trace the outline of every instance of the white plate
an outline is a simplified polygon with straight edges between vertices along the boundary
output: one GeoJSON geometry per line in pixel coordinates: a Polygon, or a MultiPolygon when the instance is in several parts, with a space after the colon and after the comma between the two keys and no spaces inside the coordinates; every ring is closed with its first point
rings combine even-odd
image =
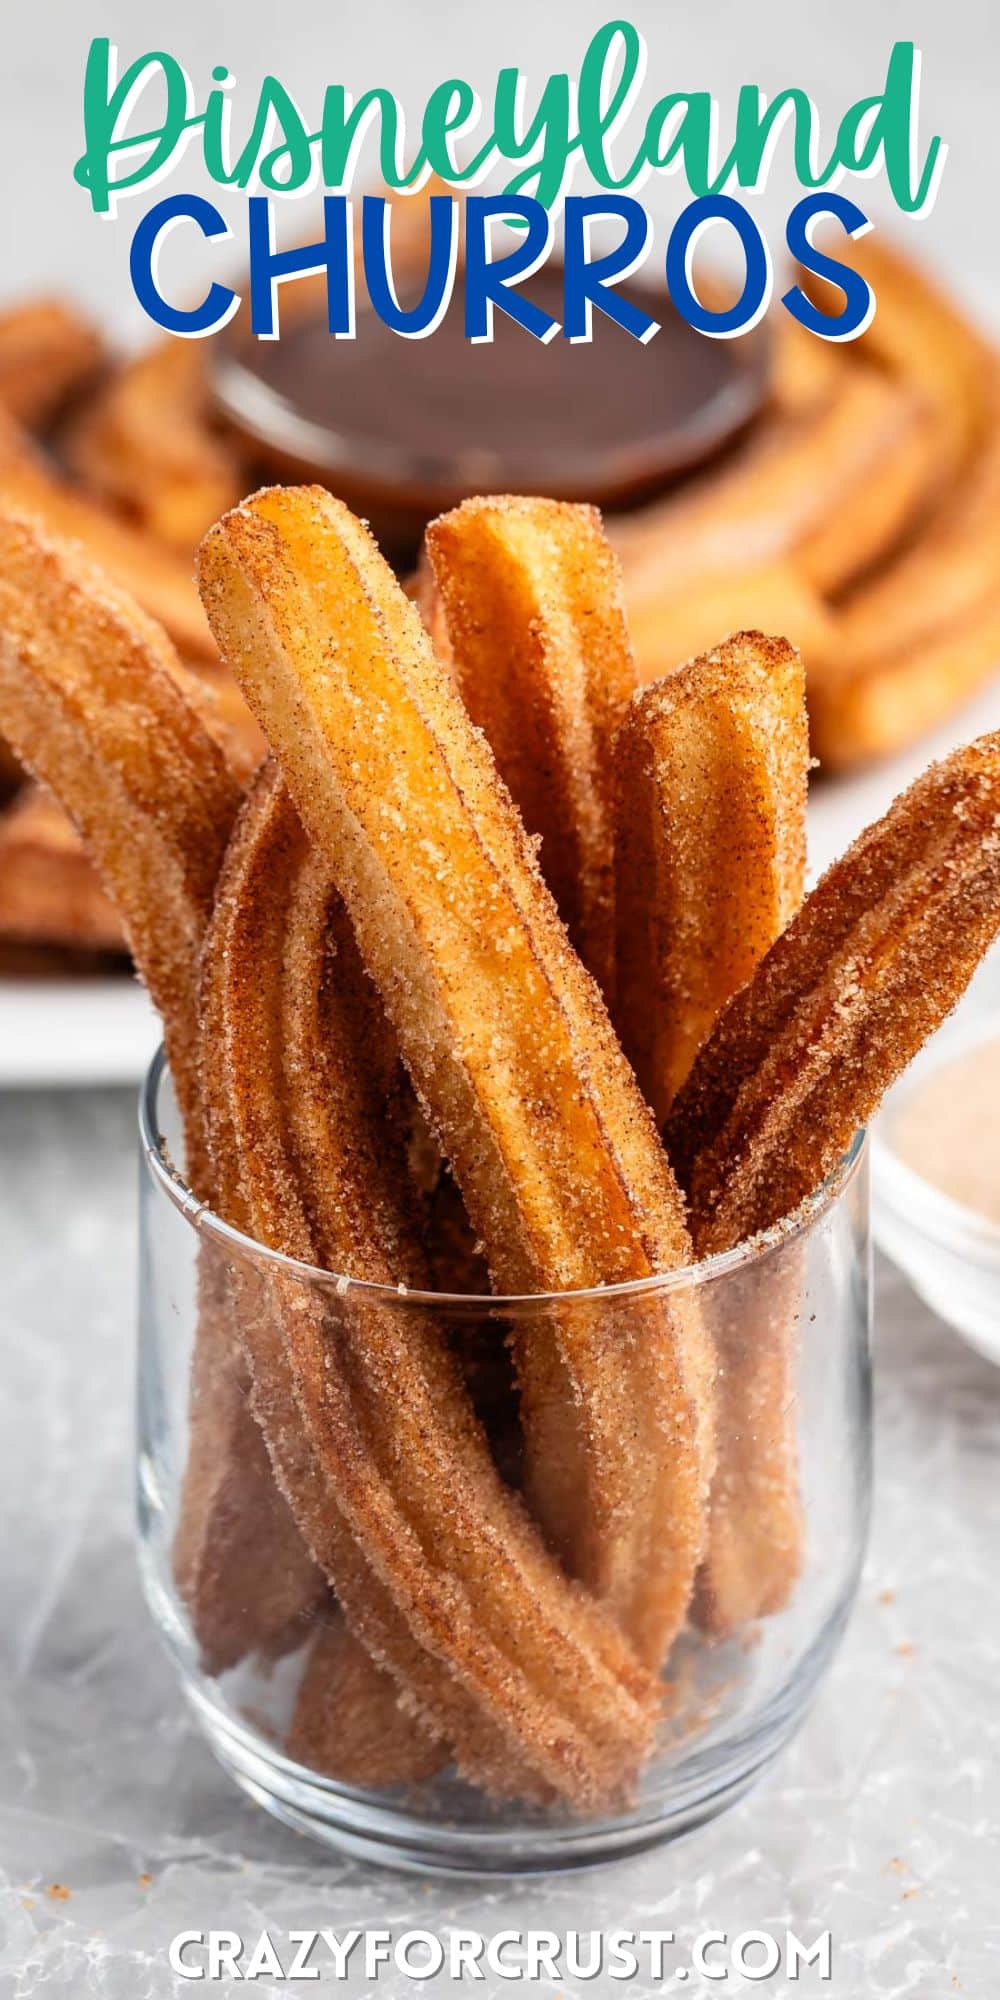
{"type": "Polygon", "coordinates": [[[160,1038],[157,1018],[144,990],[131,978],[52,981],[0,980],[0,1087],[13,1088],[122,1084],[135,1085],[142,1076],[160,1038]]]}
{"type": "MultiPolygon", "coordinates": [[[[159,1039],[154,1013],[143,990],[133,980],[44,981],[0,980],[0,1088],[41,1086],[62,1088],[90,1084],[136,1084],[141,1078],[159,1039]]],[[[815,783],[810,805],[810,874],[814,879],[929,761],[987,729],[1000,727],[1000,684],[996,683],[934,736],[855,779],[815,783]]]]}

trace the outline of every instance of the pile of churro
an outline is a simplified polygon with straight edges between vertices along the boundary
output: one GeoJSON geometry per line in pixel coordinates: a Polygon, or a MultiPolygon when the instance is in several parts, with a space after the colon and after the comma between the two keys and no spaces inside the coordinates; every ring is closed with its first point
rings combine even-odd
{"type": "Polygon", "coordinates": [[[190,1444],[172,1556],[176,1585],[206,1674],[304,1646],[306,1660],[285,1747],[347,1783],[397,1785],[449,1767],[488,1793],[591,1810],[627,1799],[656,1742],[665,1668],[686,1625],[722,1640],[789,1603],[804,1558],[794,1396],[802,1277],[794,1255],[751,1292],[735,1356],[695,1288],[615,1290],[785,1230],[834,1169],[887,1086],[957,999],[1000,924],[1000,737],[985,737],[932,769],[803,897],[808,739],[803,661],[788,640],[744,632],[645,686],[630,642],[622,568],[591,508],[543,499],[475,498],[430,525],[415,589],[406,593],[363,524],[320,487],[270,487],[225,513],[201,541],[197,584],[214,642],[265,748],[253,771],[227,705],[91,555],[24,510],[0,511],[0,730],[71,820],[162,1018],[193,1193],[245,1237],[341,1281],[307,1288],[294,1267],[261,1260],[259,1275],[202,1257],[190,1398],[190,1444]],[[545,1311],[508,1310],[490,1354],[411,1294],[548,1295],[545,1311]]]}
{"type": "MultiPolygon", "coordinates": [[[[636,673],[652,684],[732,631],[755,628],[784,633],[806,664],[811,747],[822,768],[835,773],[895,751],[940,723],[1000,668],[1000,406],[996,349],[920,269],[872,234],[849,249],[876,294],[876,314],[864,337],[847,345],[823,342],[780,311],[769,320],[769,386],[764,411],[728,451],[673,489],[609,520],[608,533],[621,562],[636,673]]],[[[39,300],[0,315],[0,504],[33,514],[51,535],[73,539],[168,632],[182,662],[223,710],[247,766],[260,757],[260,736],[203,611],[191,575],[196,544],[215,518],[275,470],[250,440],[223,422],[213,396],[211,343],[169,340],[125,361],[108,354],[95,328],[58,300],[39,300]]],[[[54,969],[125,952],[127,942],[61,812],[33,790],[9,743],[0,739],[0,973],[22,953],[51,952],[54,969]]],[[[417,203],[405,217],[417,269],[426,247],[417,203]]]]}

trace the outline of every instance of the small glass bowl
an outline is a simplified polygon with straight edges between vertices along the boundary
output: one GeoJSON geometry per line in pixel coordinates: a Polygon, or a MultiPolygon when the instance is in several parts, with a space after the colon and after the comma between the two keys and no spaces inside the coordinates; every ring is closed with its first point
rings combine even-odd
{"type": "Polygon", "coordinates": [[[592,1865],[666,1841],[712,1817],[741,1794],[795,1730],[835,1652],[855,1594],[867,1533],[871,1471],[867,1150],[863,1133],[823,1188],[781,1236],[637,1285],[523,1300],[414,1294],[355,1284],[282,1258],[235,1232],[196,1201],[177,1171],[182,1141],[162,1051],[151,1068],[141,1103],[138,1521],[142,1572],[149,1605],[209,1745],[243,1789],[281,1819],[354,1854],[404,1867],[463,1875],[518,1874],[592,1865]],[[588,1813],[494,1799],[423,1748],[403,1772],[385,1768],[384,1711],[365,1713],[339,1647],[347,1628],[323,1579],[303,1588],[304,1553],[288,1508],[271,1479],[258,1425],[248,1418],[242,1350],[205,1339],[222,1322],[249,1335],[248,1314],[262,1315],[279,1339],[294,1313],[322,1314],[323,1340],[363,1341],[365,1314],[394,1315],[401,1332],[417,1323],[477,1356],[501,1355],[512,1323],[522,1332],[556,1313],[592,1329],[604,1314],[615,1340],[642,1341],[659,1306],[700,1310],[715,1341],[719,1361],[718,1494],[725,1490],[716,1573],[734,1593],[730,1629],[722,1629],[703,1587],[664,1668],[664,1710],[654,1749],[629,1802],[588,1813]],[[244,1425],[240,1478],[228,1480],[221,1448],[227,1425],[244,1425]],[[253,1511],[240,1515],[243,1472],[264,1465],[253,1511]]]}
{"type": "Polygon", "coordinates": [[[931,1075],[987,1043],[1000,1040],[1000,1013],[967,1003],[920,1054],[886,1098],[872,1133],[873,1221],[878,1244],[908,1278],[924,1301],[989,1360],[1000,1365],[1000,1225],[948,1196],[909,1165],[898,1152],[900,1123],[931,1075]]]}

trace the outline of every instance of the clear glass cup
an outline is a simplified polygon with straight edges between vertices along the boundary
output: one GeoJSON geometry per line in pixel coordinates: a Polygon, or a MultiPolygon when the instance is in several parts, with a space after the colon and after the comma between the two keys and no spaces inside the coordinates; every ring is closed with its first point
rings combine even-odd
{"type": "Polygon", "coordinates": [[[280,1818],[353,1853],[395,1865],[463,1874],[531,1872],[593,1864],[667,1840],[712,1817],[741,1794],[797,1727],[838,1645],[854,1596],[866,1542],[871,1477],[869,1197],[864,1134],[787,1231],[686,1270],[612,1291],[515,1301],[395,1293],[293,1263],[240,1236],[198,1203],[184,1184],[177,1109],[162,1054],[154,1062],[141,1100],[141,1210],[138,1501],[141,1566],[150,1608],[210,1747],[243,1789],[280,1818]],[[370,1311],[413,1331],[414,1318],[461,1350],[505,1477],[517,1478],[501,1364],[512,1323],[523,1332],[550,1316],[614,1314],[614,1337],[641,1339],[659,1302],[700,1310],[717,1345],[718,1466],[713,1487],[712,1565],[702,1571],[688,1620],[664,1667],[664,1704],[653,1750],[631,1795],[596,1812],[500,1799],[460,1777],[400,1713],[394,1682],[371,1674],[271,1477],[260,1426],[247,1405],[249,1385],[241,1340],[251,1326],[280,1341],[290,1313],[319,1314],[325,1340],[335,1341],[348,1301],[356,1339],[370,1311]]]}

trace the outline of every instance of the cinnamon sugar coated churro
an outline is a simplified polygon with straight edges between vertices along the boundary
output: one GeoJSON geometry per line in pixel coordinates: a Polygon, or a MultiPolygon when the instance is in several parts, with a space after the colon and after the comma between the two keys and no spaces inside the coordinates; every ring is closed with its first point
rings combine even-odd
{"type": "MultiPolygon", "coordinates": [[[[617,744],[616,901],[618,924],[616,1019],[657,1120],[662,1121],[714,1019],[797,909],[805,880],[807,735],[802,662],[787,643],[746,632],[635,696],[617,744]]],[[[780,1605],[795,1579],[802,1529],[797,1477],[793,1325],[798,1293],[794,1272],[769,1268],[706,1300],[719,1360],[716,1406],[718,1460],[711,1490],[708,1541],[696,1591],[695,1615],[716,1632],[726,1631],[780,1605]]]]}
{"type": "MultiPolygon", "coordinates": [[[[144,1100],[143,1329],[151,1362],[145,1574],[194,1698],[243,1779],[359,1837],[392,1842],[410,1814],[430,1853],[468,1823],[470,1856],[528,1851],[535,1836],[638,1839],[699,1789],[691,1771],[745,1776],[754,1720],[796,1692],[822,1605],[845,1602],[864,1471],[829,1449],[855,1420],[847,1360],[862,1380],[866,1184],[854,1135],[951,1006],[1000,929],[1000,734],[984,736],[926,772],[804,897],[808,753],[834,774],[900,748],[944,718],[1000,668],[1000,359],[990,337],[877,231],[839,247],[874,288],[877,312],[858,341],[821,340],[779,308],[747,344],[673,338],[665,319],[648,357],[678,426],[672,462],[644,404],[633,439],[612,395],[578,438],[553,400],[547,433],[510,389],[437,418],[435,384],[458,404],[471,351],[456,320],[414,402],[404,369],[421,346],[394,340],[390,397],[377,344],[358,359],[328,337],[325,274],[288,287],[281,341],[262,349],[240,315],[219,345],[173,338],[117,355],[74,308],[44,297],[0,313],[0,978],[84,980],[139,974],[161,1015],[166,1052],[144,1100]],[[392,453],[337,442],[338,485],[255,486],[306,469],[336,406],[392,453]],[[698,444],[708,390],[740,413],[698,444]],[[472,477],[536,484],[545,492],[469,494],[472,477]]],[[[431,250],[427,189],[392,220],[393,267],[417,300],[431,250]]],[[[834,290],[800,271],[801,288],[836,311],[834,290]]],[[[698,291],[721,307],[730,294],[708,274],[698,291]]]]}
{"type": "MultiPolygon", "coordinates": [[[[923,401],[932,419],[939,475],[944,477],[966,464],[981,435],[991,370],[996,363],[987,340],[931,279],[925,269],[873,232],[854,240],[847,249],[848,261],[867,279],[876,297],[876,310],[868,328],[856,345],[858,353],[909,385],[923,401]]],[[[837,310],[836,298],[821,279],[799,272],[800,281],[822,309],[837,310]]]]}
{"type": "Polygon", "coordinates": [[[416,1784],[435,1775],[447,1755],[442,1746],[414,1725],[411,1717],[400,1707],[396,1687],[390,1675],[375,1669],[368,1653],[354,1637],[343,1618],[335,1612],[316,1631],[297,1698],[286,1746],[288,1754],[305,1767],[349,1784],[372,1786],[416,1784]]]}
{"type": "Polygon", "coordinates": [[[711,1494],[708,1541],[691,1608],[692,1623],[718,1637],[728,1636],[782,1610],[790,1600],[802,1568],[806,1528],[800,1485],[800,1419],[796,1381],[805,1293],[804,1270],[795,1243],[762,1268],[752,1266],[744,1279],[734,1283],[726,1300],[712,1299],[708,1308],[720,1362],[719,1457],[711,1494]]]}
{"type": "Polygon", "coordinates": [[[801,654],[809,674],[822,675],[837,660],[839,640],[837,624],[821,597],[799,572],[791,558],[784,556],[747,569],[727,569],[701,582],[664,574],[656,593],[628,592],[628,624],[640,683],[657,680],[694,657],[716,646],[722,636],[745,628],[783,635],[801,654]]]}
{"type": "MultiPolygon", "coordinates": [[[[901,547],[887,562],[872,551],[837,602],[838,646],[821,662],[810,690],[810,717],[815,748],[826,768],[846,768],[889,753],[931,729],[990,677],[1000,664],[1000,578],[996,560],[1000,534],[998,358],[994,347],[915,264],[872,235],[852,244],[851,259],[876,291],[876,314],[858,346],[862,361],[872,361],[923,403],[937,471],[935,483],[912,520],[901,547]]],[[[824,305],[824,287],[814,279],[808,287],[824,305]]]]}
{"type": "MultiPolygon", "coordinates": [[[[462,1769],[499,1789],[540,1790],[580,1800],[601,1795],[634,1772],[652,1721],[652,1686],[607,1619],[565,1580],[493,1468],[444,1337],[391,1298],[361,1314],[348,1289],[283,1315],[279,1280],[274,1307],[241,1314],[253,1378],[253,1400],[278,1477],[311,1550],[332,1581],[350,1622],[434,1736],[444,1736],[462,1769]]],[[[203,973],[203,1040],[212,1057],[205,1090],[223,1212],[275,1249],[388,1286],[422,1276],[416,1239],[405,1212],[405,1186],[388,1150],[382,1103],[363,1053],[378,1029],[374,999],[359,972],[344,966],[354,950],[323,851],[311,848],[277,772],[259,778],[227,857],[203,973]]]]}
{"type": "Polygon", "coordinates": [[[130,945],[161,1015],[188,1138],[190,1173],[197,1187],[204,1159],[195,1057],[195,965],[220,862],[240,793],[221,752],[185,696],[165,637],[76,548],[49,540],[33,521],[8,513],[0,515],[0,728],[29,768],[55,791],[89,846],[125,926],[130,945]]]}
{"type": "Polygon", "coordinates": [[[815,748],[830,768],[845,767],[893,751],[936,724],[995,673],[1000,655],[1000,371],[994,366],[980,432],[960,479],[895,564],[873,576],[845,599],[839,618],[844,647],[840,659],[818,677],[810,702],[815,748]]]}
{"type": "Polygon", "coordinates": [[[616,840],[617,978],[615,1015],[624,1045],[655,1114],[661,1123],[716,1015],[791,917],[801,898],[805,864],[805,807],[808,752],[804,681],[800,658],[787,643],[745,632],[635,696],[618,739],[616,840]]]}
{"type": "Polygon", "coordinates": [[[803,412],[777,414],[770,426],[750,436],[718,471],[709,469],[678,494],[622,519],[613,536],[624,566],[628,603],[655,600],[665,589],[701,583],[732,568],[746,569],[791,554],[810,583],[824,590],[834,590],[893,546],[934,483],[933,440],[922,402],[912,390],[864,363],[839,372],[828,396],[803,412]]]}
{"type": "Polygon", "coordinates": [[[325,1581],[307,1549],[294,1516],[274,1478],[264,1438],[251,1404],[251,1377],[240,1344],[228,1291],[209,1261],[203,1258],[199,1272],[199,1314],[191,1368],[188,1453],[171,1552],[173,1581],[192,1628],[202,1671],[218,1676],[254,1653],[269,1661],[300,1646],[326,1596],[325,1581]]]}
{"type": "MultiPolygon", "coordinates": [[[[359,523],[320,489],[273,489],[226,517],[205,541],[200,558],[201,587],[219,642],[270,740],[311,835],[336,870],[365,959],[378,984],[421,1099],[453,1167],[497,1284],[511,1290],[557,1290],[640,1277],[685,1261],[689,1251],[681,1205],[653,1128],[595,990],[572,953],[490,756],[433,653],[419,620],[359,523]]],[[[609,1342],[607,1323],[541,1320],[519,1346],[529,1494],[572,1567],[615,1608],[646,1657],[658,1663],[684,1612],[703,1537],[705,1491],[711,1464],[711,1358],[693,1311],[657,1305],[641,1342],[609,1342]]]]}
{"type": "Polygon", "coordinates": [[[578,506],[535,500],[473,500],[429,525],[426,550],[441,598],[448,653],[463,700],[474,722],[482,727],[529,832],[540,836],[542,870],[582,957],[606,992],[611,986],[614,942],[611,816],[611,743],[637,679],[625,622],[619,571],[595,513],[578,506]]]}
{"type": "MultiPolygon", "coordinates": [[[[431,529],[422,587],[429,632],[357,519],[320,489],[266,490],[221,519],[202,545],[199,580],[223,660],[191,672],[156,625],[85,558],[18,516],[0,519],[0,730],[67,807],[96,861],[164,1019],[194,1190],[216,1213],[200,1219],[188,1438],[170,1561],[203,1674],[280,1669],[291,1690],[280,1731],[284,1752],[336,1786],[419,1787],[449,1769],[493,1796],[589,1812],[626,1805],[657,1740],[664,1667],[680,1631],[738,1634],[793,1601],[806,1547],[798,1377],[810,1276],[793,1228],[702,1287],[690,1265],[782,1222],[822,1182],[893,1075],[950,1006],[1000,923],[1000,743],[988,737],[928,773],[802,904],[806,748],[802,664],[788,642],[744,631],[636,693],[616,568],[591,509],[493,498],[458,509],[431,529]],[[598,967],[668,1146],[543,879],[532,832],[582,944],[598,967]],[[500,1294],[469,1336],[465,1306],[429,1288],[486,1271],[500,1294]],[[513,744],[516,689],[534,709],[524,745],[513,744]],[[490,736],[525,802],[529,833],[501,779],[490,736]],[[487,1336],[509,1339],[517,1385],[487,1336]]],[[[50,837],[81,854],[57,815],[50,837]]],[[[45,819],[30,794],[13,818],[45,819]]]]}
{"type": "Polygon", "coordinates": [[[695,1244],[702,1254],[723,1250],[779,1222],[820,1185],[901,1069],[956,1003],[982,955],[1000,928],[1000,736],[986,736],[930,769],[831,867],[746,985],[725,1007],[670,1115],[666,1140],[689,1192],[695,1244]]]}

